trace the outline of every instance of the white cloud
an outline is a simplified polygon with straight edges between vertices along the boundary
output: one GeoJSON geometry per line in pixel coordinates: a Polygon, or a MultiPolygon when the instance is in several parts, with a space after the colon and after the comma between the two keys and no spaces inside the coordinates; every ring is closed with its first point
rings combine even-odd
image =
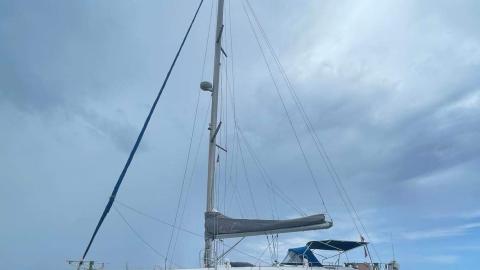
{"type": "Polygon", "coordinates": [[[460,217],[467,219],[479,218],[480,216],[480,209],[475,209],[477,210],[466,211],[460,214],[460,217]]]}
{"type": "Polygon", "coordinates": [[[459,258],[458,256],[452,255],[435,255],[433,256],[427,256],[425,259],[430,262],[434,263],[443,264],[453,264],[457,262],[459,258]]]}
{"type": "Polygon", "coordinates": [[[412,231],[406,232],[402,234],[403,238],[410,240],[418,240],[438,238],[442,238],[456,236],[464,235],[475,229],[480,228],[480,222],[470,223],[449,227],[430,229],[416,231],[412,231]]]}

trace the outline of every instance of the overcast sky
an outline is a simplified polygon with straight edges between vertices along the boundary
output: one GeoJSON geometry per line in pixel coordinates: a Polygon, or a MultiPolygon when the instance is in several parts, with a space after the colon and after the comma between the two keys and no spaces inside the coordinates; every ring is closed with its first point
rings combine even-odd
{"type": "MultiPolygon", "coordinates": [[[[402,269],[465,269],[478,266],[477,255],[480,251],[480,143],[480,5],[478,1],[303,1],[250,0],[300,99],[362,219],[382,261],[392,260],[391,240],[402,269]]],[[[2,266],[11,269],[72,269],[64,261],[80,257],[95,226],[198,3],[192,0],[172,1],[53,1],[1,0],[0,6],[0,259],[2,266]]],[[[222,127],[220,143],[229,149],[229,155],[220,155],[218,209],[232,216],[293,218],[299,214],[267,188],[255,163],[243,144],[245,168],[233,141],[233,106],[246,139],[274,183],[306,213],[313,214],[324,210],[242,7],[241,1],[226,0],[225,38],[229,77],[221,76],[235,90],[235,104],[230,93],[222,95],[222,127]],[[255,203],[251,200],[244,169],[247,173],[255,203]]],[[[200,80],[211,80],[213,38],[210,34],[205,70],[202,72],[212,1],[206,0],[117,198],[121,202],[172,224],[180,193],[197,101],[199,105],[182,204],[186,206],[180,226],[202,235],[205,201],[208,94],[198,90],[200,80]]],[[[280,235],[280,260],[288,248],[304,245],[306,241],[333,238],[359,240],[359,236],[327,172],[296,107],[272,60],[268,58],[302,146],[318,182],[335,227],[326,231],[280,235]]],[[[121,269],[127,261],[132,268],[163,265],[163,259],[139,240],[115,211],[110,212],[87,258],[108,263],[107,269],[121,269]]],[[[171,228],[142,216],[117,203],[118,209],[138,233],[161,254],[166,255],[171,228]]],[[[198,266],[203,239],[181,232],[171,259],[179,266],[198,266]]],[[[253,237],[241,243],[237,248],[258,257],[264,252],[267,242],[264,237],[253,237]]],[[[238,252],[232,252],[230,259],[256,261],[238,252]]],[[[351,257],[363,260],[360,250],[351,257]]],[[[267,250],[262,259],[271,262],[267,250]]]]}

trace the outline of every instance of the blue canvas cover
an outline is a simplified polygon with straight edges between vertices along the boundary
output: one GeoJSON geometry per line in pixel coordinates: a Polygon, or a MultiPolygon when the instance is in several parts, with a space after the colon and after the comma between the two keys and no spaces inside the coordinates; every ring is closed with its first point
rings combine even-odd
{"type": "Polygon", "coordinates": [[[310,266],[322,266],[311,250],[324,250],[331,251],[344,252],[358,247],[367,245],[367,242],[348,241],[334,240],[324,240],[320,241],[311,241],[306,244],[306,246],[288,249],[287,255],[281,264],[292,265],[302,265],[305,257],[307,259],[310,266]]]}
{"type": "Polygon", "coordinates": [[[287,256],[282,263],[285,264],[303,264],[303,258],[307,259],[310,266],[322,266],[322,265],[314,255],[312,251],[306,246],[301,247],[288,249],[288,251],[287,256]]]}
{"type": "Polygon", "coordinates": [[[349,241],[333,240],[323,240],[321,241],[311,241],[307,243],[307,247],[311,249],[325,250],[336,251],[346,251],[362,246],[369,244],[366,242],[349,241]]]}

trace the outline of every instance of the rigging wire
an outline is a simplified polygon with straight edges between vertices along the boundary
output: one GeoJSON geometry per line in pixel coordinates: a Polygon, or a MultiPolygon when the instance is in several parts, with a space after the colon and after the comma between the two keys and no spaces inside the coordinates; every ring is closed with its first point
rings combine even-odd
{"type": "Polygon", "coordinates": [[[289,206],[299,214],[306,217],[306,213],[298,206],[296,204],[292,199],[279,188],[276,186],[260,161],[252,146],[251,146],[239,125],[237,124],[239,139],[243,141],[249,154],[260,172],[261,178],[267,186],[273,192],[289,206]]]}
{"type": "MultiPolygon", "coordinates": [[[[227,64],[223,66],[225,71],[224,78],[224,86],[222,87],[223,93],[224,101],[222,100],[224,108],[225,106],[224,113],[225,117],[224,134],[225,146],[224,144],[225,149],[229,149],[228,136],[228,119],[228,101],[227,103],[228,97],[228,93],[227,89],[229,81],[228,74],[228,64],[227,64]]],[[[229,162],[229,153],[227,152],[225,153],[224,184],[224,188],[223,205],[224,211],[226,214],[225,210],[227,193],[226,194],[227,188],[227,180],[228,182],[227,174],[229,162]]],[[[222,35],[222,39],[224,39],[224,43],[223,41],[222,44],[228,45],[226,41],[227,32],[226,30],[224,35],[222,35]]],[[[225,61],[227,61],[227,57],[225,55],[225,61]]],[[[232,163],[233,165],[233,160],[232,163]]]]}
{"type": "MultiPolygon", "coordinates": [[[[196,99],[196,103],[193,123],[190,136],[189,143],[186,160],[182,179],[181,183],[180,194],[178,199],[176,211],[175,213],[174,224],[176,224],[181,206],[181,203],[183,199],[185,183],[186,182],[188,169],[192,147],[195,130],[197,122],[198,111],[200,99],[200,91],[198,91],[198,94],[196,99]]],[[[170,254],[170,250],[173,238],[173,236],[175,232],[175,227],[172,227],[172,228],[168,245],[166,259],[170,254]]]]}
{"type": "MultiPolygon", "coordinates": [[[[193,17],[181,43],[181,44],[167,73],[160,89],[143,125],[141,130],[133,147],[131,151],[124,167],[119,177],[106,206],[97,224],[95,229],[83,254],[81,261],[83,262],[88,253],[93,242],[103,222],[110,210],[113,204],[121,184],[137,150],[152,116],[158,102],[164,90],[173,69],[182,50],[186,40],[195,21],[201,7],[203,3],[203,0],[200,0],[200,2],[193,17]]],[[[79,263],[79,269],[82,264],[83,263],[79,263]]]]}
{"type": "Polygon", "coordinates": [[[202,237],[204,236],[200,234],[190,230],[184,228],[179,226],[176,226],[172,224],[162,220],[156,217],[146,213],[131,206],[121,201],[115,201],[121,206],[140,215],[163,224],[171,227],[175,227],[177,229],[198,237],[202,237]]]}
{"type": "MultiPolygon", "coordinates": [[[[231,86],[227,84],[226,92],[231,91],[230,100],[232,109],[232,113],[234,122],[233,135],[233,149],[232,154],[234,158],[238,156],[238,147],[239,149],[238,140],[238,136],[236,126],[236,109],[235,102],[231,102],[235,99],[235,70],[234,61],[235,57],[233,42],[233,33],[232,28],[233,28],[231,8],[231,1],[228,1],[228,11],[227,18],[228,20],[226,32],[228,39],[229,43],[225,42],[226,47],[229,52],[229,56],[226,60],[225,68],[228,76],[228,64],[230,63],[231,82],[231,86]]],[[[232,182],[232,177],[235,172],[235,178],[234,179],[238,179],[238,158],[235,163],[235,169],[231,168],[230,175],[230,182],[232,182]]]]}
{"type": "MultiPolygon", "coordinates": [[[[233,110],[234,130],[234,135],[237,139],[238,147],[242,152],[240,143],[242,138],[247,147],[247,149],[259,171],[263,181],[266,185],[272,192],[273,195],[279,196],[285,203],[291,207],[298,213],[303,216],[306,216],[305,212],[301,210],[301,208],[295,205],[294,201],[287,196],[282,190],[275,186],[273,181],[269,176],[253,149],[248,142],[245,136],[242,134],[236,112],[235,89],[234,90],[235,83],[233,82],[231,90],[231,100],[233,110]]],[[[232,77],[235,81],[234,71],[234,67],[232,63],[232,77]]],[[[270,202],[272,207],[274,213],[276,208],[274,203],[270,202]]],[[[231,57],[233,62],[233,50],[232,48],[231,57]]],[[[232,46],[233,49],[233,42],[231,42],[232,46]]],[[[237,188],[236,184],[234,188],[237,188]]]]}
{"type": "MultiPolygon", "coordinates": [[[[125,203],[120,201],[116,201],[119,205],[125,207],[125,208],[130,210],[139,215],[143,216],[159,223],[162,224],[172,227],[174,225],[170,223],[162,220],[156,217],[139,210],[125,203]]],[[[239,253],[254,259],[258,259],[258,262],[269,263],[260,257],[252,255],[248,253],[238,249],[235,247],[231,245],[225,244],[226,248],[231,248],[239,253]]],[[[192,235],[203,239],[204,235],[195,232],[181,227],[176,228],[192,235]]],[[[282,269],[281,267],[278,269],[282,269]]]]}
{"type": "MultiPolygon", "coordinates": [[[[192,130],[185,168],[183,177],[182,181],[182,185],[181,194],[179,198],[175,220],[174,225],[176,222],[179,207],[182,208],[181,212],[179,221],[179,225],[182,224],[191,185],[193,181],[193,175],[196,168],[197,161],[199,152],[200,144],[203,138],[205,130],[202,130],[199,143],[195,155],[194,162],[189,179],[187,180],[188,184],[186,191],[185,199],[182,207],[180,205],[183,190],[183,186],[185,179],[187,176],[187,170],[189,163],[189,159],[192,143],[194,133],[197,121],[197,116],[200,97],[200,91],[198,91],[193,124],[192,130]]],[[[206,60],[207,56],[210,37],[213,14],[214,1],[212,0],[210,8],[209,22],[207,30],[207,35],[205,43],[205,48],[203,56],[201,76],[200,75],[200,80],[204,79],[205,72],[206,60]]],[[[173,240],[173,246],[171,254],[167,252],[167,258],[170,254],[174,256],[179,236],[180,231],[178,229],[173,240]]],[[[208,110],[210,107],[210,103],[209,105],[203,122],[203,126],[207,125],[206,124],[206,120],[208,115],[208,110]]],[[[175,227],[172,227],[172,232],[171,237],[172,237],[175,227]]],[[[169,244],[168,252],[170,250],[170,243],[169,244]]],[[[171,243],[172,238],[169,239],[171,243]]]]}
{"type": "Polygon", "coordinates": [[[325,201],[319,187],[318,182],[314,174],[310,163],[303,148],[296,130],[294,126],[293,121],[289,113],[285,103],[284,99],[281,94],[278,84],[276,81],[267,59],[264,51],[254,27],[254,26],[246,8],[244,3],[242,1],[242,6],[245,13],[249,22],[251,29],[254,35],[260,50],[263,58],[266,65],[275,88],[277,94],[281,102],[282,107],[287,117],[289,123],[291,127],[300,150],[305,163],[308,170],[317,193],[318,194],[327,215],[331,216],[330,215],[326,206],[325,201]]]}
{"type": "Polygon", "coordinates": [[[274,235],[273,234],[271,235],[266,235],[267,243],[269,247],[270,257],[271,255],[271,260],[273,264],[277,264],[278,262],[278,234],[274,235]]]}
{"type": "MultiPolygon", "coordinates": [[[[367,230],[351,200],[351,199],[346,190],[341,179],[330,158],[319,138],[305,110],[303,105],[286,73],[284,68],[274,50],[260,22],[257,17],[253,8],[248,0],[245,0],[261,33],[270,52],[276,63],[281,74],[282,75],[296,105],[299,110],[308,130],[312,137],[316,148],[320,155],[326,167],[329,174],[332,179],[343,202],[352,218],[355,227],[358,233],[361,235],[360,231],[350,209],[352,209],[366,236],[371,240],[367,230]]],[[[379,257],[375,247],[372,242],[372,246],[377,257],[381,262],[381,258],[379,257]]]]}
{"type": "MultiPolygon", "coordinates": [[[[226,147],[229,151],[225,155],[224,198],[224,211],[226,211],[228,186],[233,186],[233,191],[234,195],[231,199],[235,196],[235,201],[237,202],[240,212],[243,212],[242,196],[240,192],[238,192],[238,166],[239,160],[238,156],[240,147],[238,141],[238,137],[235,118],[236,118],[236,110],[234,102],[233,103],[235,93],[234,92],[235,82],[234,63],[233,65],[234,57],[232,29],[231,2],[228,2],[228,11],[226,15],[226,22],[225,33],[222,37],[224,45],[228,52],[228,56],[224,53],[225,65],[223,65],[224,76],[223,93],[224,99],[222,99],[224,110],[225,130],[224,134],[228,135],[228,124],[231,118],[233,119],[234,123],[232,144],[230,144],[226,135],[225,140],[226,147]],[[230,159],[229,166],[226,162],[230,159]],[[233,115],[228,112],[232,110],[233,115]],[[232,103],[230,108],[229,100],[232,103]]],[[[255,202],[249,181],[247,183],[250,191],[249,195],[255,211],[256,216],[258,217],[258,212],[256,208],[255,202]]]]}
{"type": "MultiPolygon", "coordinates": [[[[184,169],[183,175],[181,183],[180,193],[177,204],[174,221],[174,225],[177,225],[177,221],[184,195],[185,182],[187,178],[188,169],[190,161],[190,158],[197,120],[200,97],[201,92],[197,91],[197,95],[194,116],[189,142],[188,150],[186,159],[184,169]]],[[[172,241],[174,238],[175,231],[175,226],[173,226],[171,232],[167,249],[166,261],[168,259],[172,245],[172,241]]],[[[210,33],[210,26],[209,24],[207,39],[202,68],[202,73],[201,78],[203,78],[205,67],[208,41],[210,33]]],[[[210,25],[211,21],[213,6],[213,0],[212,2],[212,8],[210,14],[210,25]]],[[[175,240],[174,246],[176,246],[176,239],[179,237],[177,232],[175,240]]],[[[174,247],[172,252],[172,256],[174,253],[175,247],[174,247]]],[[[180,221],[181,224],[183,218],[183,214],[180,221]]]]}
{"type": "Polygon", "coordinates": [[[213,16],[213,12],[214,2],[213,0],[211,2],[209,21],[207,35],[204,53],[203,60],[202,68],[201,79],[203,79],[205,74],[205,69],[207,56],[208,48],[210,37],[212,20],[213,16]]]}
{"type": "Polygon", "coordinates": [[[166,256],[162,254],[157,250],[142,237],[133,227],[122,214],[115,205],[113,207],[114,209],[128,227],[139,240],[140,240],[156,254],[161,257],[165,259],[166,257],[166,256]]]}
{"type": "Polygon", "coordinates": [[[249,178],[247,171],[245,159],[240,145],[238,142],[238,146],[242,163],[244,171],[245,177],[247,184],[248,189],[252,203],[256,217],[258,217],[258,211],[256,205],[255,199],[253,194],[249,178]]]}
{"type": "MultiPolygon", "coordinates": [[[[230,62],[231,84],[227,84],[227,88],[226,91],[231,90],[230,99],[231,105],[233,113],[233,118],[234,124],[233,135],[234,145],[237,141],[237,148],[233,147],[232,155],[235,154],[234,157],[238,155],[238,154],[242,155],[242,149],[240,141],[239,132],[239,126],[237,116],[235,97],[235,89],[236,85],[235,76],[235,67],[234,62],[235,58],[233,37],[233,33],[232,29],[233,27],[231,11],[231,2],[229,2],[228,9],[228,26],[227,30],[229,34],[228,37],[230,42],[226,42],[226,45],[229,50],[229,57],[227,58],[226,69],[228,75],[228,62],[230,62]]],[[[241,164],[244,170],[250,195],[254,210],[258,217],[258,210],[253,195],[249,179],[246,171],[245,160],[241,160],[241,164]]],[[[274,213],[279,212],[276,209],[275,196],[278,192],[273,191],[271,200],[274,200],[271,203],[272,210],[274,213]]],[[[264,178],[264,181],[268,188],[272,189],[273,183],[268,184],[264,178]]],[[[238,177],[237,167],[239,166],[235,163],[236,170],[235,171],[238,177]]],[[[234,188],[238,188],[236,184],[234,188]]]]}
{"type": "MultiPolygon", "coordinates": [[[[187,203],[189,198],[188,194],[192,184],[195,170],[196,170],[198,162],[199,151],[205,134],[206,129],[203,129],[196,149],[195,157],[193,165],[189,179],[187,190],[187,196],[185,197],[185,201],[183,205],[182,212],[180,216],[180,225],[183,221],[183,219],[186,209],[187,203]]],[[[177,233],[174,242],[172,254],[175,252],[177,243],[178,243],[179,234],[180,230],[179,231],[177,227],[177,233]]],[[[210,108],[210,103],[205,113],[203,124],[202,126],[206,126],[210,108]]]]}

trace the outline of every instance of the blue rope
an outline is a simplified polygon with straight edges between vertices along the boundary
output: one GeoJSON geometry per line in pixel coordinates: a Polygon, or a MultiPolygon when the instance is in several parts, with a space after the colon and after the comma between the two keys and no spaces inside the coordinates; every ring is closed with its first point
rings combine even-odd
{"type": "Polygon", "coordinates": [[[88,253],[91,246],[103,222],[110,210],[114,202],[116,196],[121,184],[141,141],[154,111],[161,95],[162,95],[163,91],[174,67],[182,49],[196,18],[203,3],[203,0],[201,0],[199,5],[191,22],[186,33],[178,50],[167,74],[160,89],[154,102],[144,123],[142,128],[132,149],[125,165],[120,175],[114,188],[107,204],[103,212],[90,240],[84,253],[81,261],[83,261],[88,253]]]}

